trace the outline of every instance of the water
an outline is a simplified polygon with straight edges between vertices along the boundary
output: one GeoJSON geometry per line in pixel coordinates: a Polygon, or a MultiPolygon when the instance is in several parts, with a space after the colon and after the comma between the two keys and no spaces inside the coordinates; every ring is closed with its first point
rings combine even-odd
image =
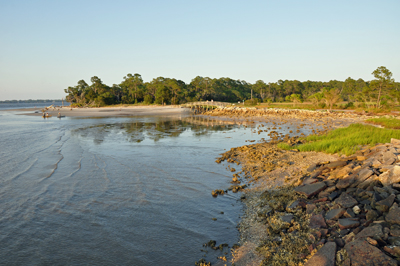
{"type": "Polygon", "coordinates": [[[217,240],[217,245],[227,243],[231,246],[238,241],[237,225],[241,211],[240,194],[229,194],[216,198],[211,197],[211,190],[228,188],[233,174],[226,169],[227,165],[215,163],[215,159],[226,149],[246,144],[244,140],[261,138],[250,129],[232,125],[212,125],[186,117],[150,117],[45,119],[38,117],[19,115],[17,111],[0,111],[0,264],[25,265],[192,265],[205,255],[207,260],[217,262],[217,258],[230,250],[202,252],[202,245],[210,240],[217,240]]]}
{"type": "MultiPolygon", "coordinates": [[[[24,103],[0,103],[0,110],[15,109],[37,108],[41,108],[51,106],[49,105],[62,106],[63,103],[62,102],[54,101],[56,102],[37,103],[28,103],[30,102],[24,103]]],[[[64,106],[69,106],[69,104],[68,102],[64,102],[64,106]]]]}

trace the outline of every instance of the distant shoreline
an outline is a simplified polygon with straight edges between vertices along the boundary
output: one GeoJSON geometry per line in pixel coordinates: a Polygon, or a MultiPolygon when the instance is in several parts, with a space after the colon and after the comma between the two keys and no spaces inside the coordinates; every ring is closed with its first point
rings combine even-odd
{"type": "MultiPolygon", "coordinates": [[[[185,115],[190,113],[190,110],[187,108],[183,108],[176,106],[131,106],[127,107],[110,107],[88,108],[79,108],[61,107],[51,108],[45,112],[53,117],[57,117],[58,113],[66,117],[118,117],[139,116],[162,115],[174,115],[181,114],[185,115]]],[[[42,108],[30,108],[26,109],[9,109],[6,111],[25,111],[20,115],[37,116],[42,116],[42,108]]]]}

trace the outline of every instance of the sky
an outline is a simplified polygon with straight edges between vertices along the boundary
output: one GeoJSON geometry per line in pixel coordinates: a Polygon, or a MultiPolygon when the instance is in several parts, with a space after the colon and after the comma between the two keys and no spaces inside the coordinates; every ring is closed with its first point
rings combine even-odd
{"type": "Polygon", "coordinates": [[[70,86],[75,86],[82,78],[90,85],[90,77],[97,76],[107,85],[119,84],[128,73],[139,73],[146,82],[158,77],[174,78],[189,82],[197,76],[216,78],[227,77],[252,83],[256,81],[275,82],[279,80],[319,81],[344,80],[349,77],[356,79],[373,80],[372,72],[379,66],[386,66],[392,73],[395,80],[400,82],[400,0],[367,1],[345,0],[330,1],[286,0],[281,1],[191,0],[101,1],[84,0],[47,1],[0,0],[0,100],[29,99],[59,99],[66,96],[63,90],[70,86]]]}

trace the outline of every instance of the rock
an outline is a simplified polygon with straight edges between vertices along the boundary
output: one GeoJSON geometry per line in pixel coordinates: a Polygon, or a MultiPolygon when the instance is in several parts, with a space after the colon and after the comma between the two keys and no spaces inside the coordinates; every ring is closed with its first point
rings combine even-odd
{"type": "Polygon", "coordinates": [[[377,168],[382,165],[382,163],[376,159],[374,159],[371,164],[372,167],[377,168]]]}
{"type": "Polygon", "coordinates": [[[355,182],[354,174],[339,180],[337,184],[336,185],[337,188],[339,189],[343,189],[348,187],[355,182]]]}
{"type": "Polygon", "coordinates": [[[356,235],[355,239],[363,239],[369,237],[373,238],[374,239],[378,239],[383,238],[384,234],[382,230],[382,226],[378,224],[366,228],[364,229],[356,235]]]}
{"type": "Polygon", "coordinates": [[[387,166],[391,165],[397,160],[394,158],[390,158],[386,160],[382,163],[382,165],[387,166]]]}
{"type": "Polygon", "coordinates": [[[348,208],[352,207],[358,203],[357,200],[356,200],[348,194],[346,193],[342,193],[339,198],[336,199],[335,202],[340,205],[340,206],[344,208],[348,208]]]}
{"type": "Polygon", "coordinates": [[[371,201],[371,206],[374,208],[376,208],[376,202],[380,201],[381,199],[382,201],[382,197],[378,194],[380,193],[375,192],[372,194],[371,201]]]}
{"type": "Polygon", "coordinates": [[[388,237],[388,241],[390,245],[399,246],[400,246],[400,237],[388,237]]]}
{"type": "Polygon", "coordinates": [[[360,223],[359,221],[354,219],[355,218],[345,218],[343,219],[339,219],[339,223],[338,224],[340,229],[345,229],[352,228],[356,227],[360,225],[360,223]]]}
{"type": "Polygon", "coordinates": [[[387,214],[385,218],[387,222],[394,224],[400,224],[400,209],[397,203],[394,203],[392,207],[389,209],[389,213],[387,214]]]}
{"type": "Polygon", "coordinates": [[[344,217],[349,218],[354,218],[355,216],[355,215],[352,209],[351,208],[347,208],[349,209],[346,209],[346,211],[343,215],[344,217]]]}
{"type": "Polygon", "coordinates": [[[336,243],[334,242],[328,242],[311,257],[305,264],[305,266],[335,266],[336,248],[336,243]]]}
{"type": "Polygon", "coordinates": [[[298,208],[302,208],[303,205],[304,207],[306,203],[302,200],[295,200],[295,201],[290,204],[290,205],[286,207],[286,211],[291,212],[295,211],[298,208]]]}
{"type": "Polygon", "coordinates": [[[307,178],[303,180],[302,185],[306,185],[311,184],[318,182],[318,179],[312,178],[307,178]]]}
{"type": "Polygon", "coordinates": [[[379,243],[375,240],[369,237],[366,238],[366,239],[368,243],[374,246],[377,246],[378,244],[379,243]]]}
{"type": "Polygon", "coordinates": [[[355,234],[356,233],[352,232],[348,234],[343,237],[343,238],[345,241],[345,243],[348,243],[354,240],[355,238],[355,234]]]}
{"type": "Polygon", "coordinates": [[[364,181],[358,185],[358,187],[364,189],[368,187],[370,185],[376,180],[378,179],[378,176],[377,175],[373,175],[369,177],[364,181]]]}
{"type": "Polygon", "coordinates": [[[378,178],[381,183],[385,186],[400,182],[400,167],[399,165],[395,165],[392,169],[381,174],[378,178]]]}
{"type": "Polygon", "coordinates": [[[339,234],[341,235],[339,236],[343,236],[342,237],[346,235],[350,232],[350,229],[343,229],[345,230],[340,230],[339,234]]]}
{"type": "Polygon", "coordinates": [[[314,204],[307,204],[306,207],[306,213],[309,214],[314,213],[312,212],[316,209],[316,205],[314,204]]]}
{"type": "Polygon", "coordinates": [[[361,170],[355,178],[355,182],[349,187],[355,187],[359,184],[363,182],[374,173],[373,171],[367,168],[365,168],[361,170]]]}
{"type": "Polygon", "coordinates": [[[392,194],[387,198],[380,201],[376,202],[376,209],[382,212],[387,212],[392,205],[396,196],[392,194]]]}
{"type": "Polygon", "coordinates": [[[336,261],[337,265],[342,265],[342,264],[347,258],[348,257],[347,252],[345,249],[343,249],[339,250],[336,254],[336,261]]]}
{"type": "Polygon", "coordinates": [[[328,220],[336,220],[342,216],[346,210],[342,208],[338,209],[333,209],[329,211],[328,212],[325,216],[325,219],[328,220]]]}
{"type": "Polygon", "coordinates": [[[309,227],[315,229],[323,228],[327,228],[327,226],[325,220],[322,215],[323,214],[319,214],[317,215],[313,215],[310,219],[309,227]]]}
{"type": "Polygon", "coordinates": [[[391,266],[397,266],[397,262],[393,259],[386,255],[381,251],[377,248],[371,245],[365,240],[355,240],[345,245],[345,248],[348,254],[352,266],[362,266],[360,265],[367,266],[384,265],[391,266]]]}
{"type": "Polygon", "coordinates": [[[367,159],[367,157],[363,156],[357,156],[357,160],[359,161],[363,161],[367,159]]]}
{"type": "Polygon", "coordinates": [[[312,172],[317,168],[317,164],[314,164],[310,165],[307,169],[307,171],[311,173],[312,172]]]}
{"type": "Polygon", "coordinates": [[[340,169],[341,168],[334,170],[336,171],[331,172],[330,175],[329,179],[336,179],[344,177],[344,176],[349,175],[352,170],[352,166],[350,165],[348,165],[344,167],[340,169]]]}
{"type": "Polygon", "coordinates": [[[386,161],[397,157],[396,154],[395,154],[391,151],[387,151],[383,153],[382,156],[382,161],[386,161]]]}
{"type": "Polygon", "coordinates": [[[281,219],[283,222],[290,223],[292,222],[294,215],[292,214],[286,214],[282,216],[281,215],[281,219]]]}
{"type": "Polygon", "coordinates": [[[313,173],[311,173],[310,177],[311,179],[315,179],[317,177],[322,173],[323,167],[320,169],[315,170],[313,173]]]}
{"type": "Polygon", "coordinates": [[[309,198],[317,194],[326,188],[326,184],[323,182],[316,182],[318,183],[310,184],[298,187],[297,187],[293,190],[298,193],[306,196],[309,198]]]}
{"type": "Polygon", "coordinates": [[[336,190],[336,189],[335,185],[332,185],[328,187],[323,191],[330,193],[331,193],[336,190]]]}
{"type": "Polygon", "coordinates": [[[390,234],[391,236],[395,236],[399,237],[400,235],[400,226],[395,224],[394,224],[390,226],[390,234]]]}
{"type": "Polygon", "coordinates": [[[379,168],[382,173],[393,169],[395,167],[392,165],[383,165],[379,168]]]}
{"type": "Polygon", "coordinates": [[[368,210],[367,215],[366,213],[366,217],[367,221],[372,221],[379,217],[379,215],[376,211],[372,210],[368,210]]]}
{"type": "Polygon", "coordinates": [[[388,247],[390,246],[386,246],[383,248],[384,250],[385,251],[393,256],[398,257],[400,257],[400,247],[398,246],[394,246],[388,247]]]}
{"type": "Polygon", "coordinates": [[[336,167],[341,167],[347,165],[347,161],[336,161],[325,165],[326,168],[331,169],[338,168],[336,167]]]}
{"type": "Polygon", "coordinates": [[[389,143],[396,145],[400,145],[400,140],[398,139],[391,138],[391,142],[389,143]]]}
{"type": "Polygon", "coordinates": [[[340,194],[336,191],[332,192],[330,195],[329,193],[328,200],[331,201],[332,201],[340,194]]]}
{"type": "Polygon", "coordinates": [[[325,198],[326,197],[327,198],[328,197],[330,193],[325,190],[323,191],[318,194],[318,198],[325,198]]]}
{"type": "Polygon", "coordinates": [[[337,245],[337,246],[341,247],[341,248],[345,246],[345,241],[344,240],[340,238],[336,238],[334,241],[337,245]]]}
{"type": "Polygon", "coordinates": [[[356,214],[358,214],[362,211],[361,210],[358,206],[354,206],[353,208],[353,212],[356,214]]]}

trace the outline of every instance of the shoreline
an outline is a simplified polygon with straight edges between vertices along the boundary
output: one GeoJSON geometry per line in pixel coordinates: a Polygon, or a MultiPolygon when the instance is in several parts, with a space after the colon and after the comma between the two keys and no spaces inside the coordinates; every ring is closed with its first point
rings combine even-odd
{"type": "MultiPolygon", "coordinates": [[[[61,107],[51,108],[45,112],[52,116],[47,119],[56,118],[59,112],[62,116],[69,117],[120,117],[139,116],[143,116],[174,115],[181,114],[185,115],[190,113],[190,109],[173,106],[132,106],[128,107],[118,107],[79,108],[61,107]]],[[[25,112],[19,115],[38,116],[42,116],[42,108],[27,108],[25,109],[13,109],[1,110],[4,111],[16,111],[25,112]]]]}
{"type": "MultiPolygon", "coordinates": [[[[240,247],[232,252],[234,265],[268,265],[272,263],[306,265],[335,265],[397,265],[400,261],[400,180],[400,145],[396,142],[383,144],[361,150],[354,156],[342,156],[313,152],[282,151],[273,144],[263,143],[252,144],[234,148],[224,153],[218,160],[239,163],[245,173],[239,180],[246,184],[254,184],[243,191],[243,202],[245,209],[238,227],[240,232],[240,247]],[[308,192],[312,187],[321,185],[317,191],[308,192]],[[269,168],[264,167],[269,163],[273,165],[269,168]],[[368,254],[361,252],[368,249],[368,254]],[[274,205],[277,201],[282,204],[274,205]]],[[[282,111],[281,113],[264,115],[262,111],[235,110],[231,112],[225,108],[208,112],[204,114],[229,120],[243,118],[247,121],[258,121],[266,116],[287,122],[296,119],[306,123],[314,123],[316,120],[310,112],[282,111]]],[[[328,120],[350,124],[363,121],[367,117],[358,115],[337,115],[325,114],[321,119],[322,124],[328,120]]]]}

